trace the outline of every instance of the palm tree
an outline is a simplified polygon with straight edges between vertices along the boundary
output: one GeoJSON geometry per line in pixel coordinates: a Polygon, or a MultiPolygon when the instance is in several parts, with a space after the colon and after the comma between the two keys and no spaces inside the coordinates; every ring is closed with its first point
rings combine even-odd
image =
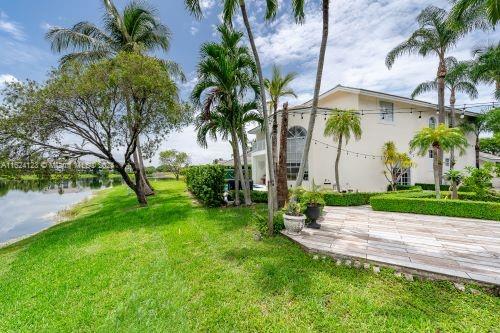
{"type": "Polygon", "coordinates": [[[443,9],[432,6],[428,6],[418,15],[417,20],[419,27],[408,39],[397,46],[389,52],[386,58],[386,66],[390,69],[398,57],[405,54],[418,54],[425,57],[431,54],[438,56],[439,63],[436,77],[437,78],[439,122],[443,124],[445,120],[444,105],[444,99],[445,79],[447,71],[445,58],[448,52],[456,43],[462,34],[450,28],[447,23],[447,12],[443,9]]]}
{"type": "MultiPolygon", "coordinates": [[[[457,0],[454,5],[451,11],[450,16],[451,21],[456,25],[465,20],[463,19],[470,18],[475,19],[475,21],[482,21],[486,20],[489,25],[493,28],[500,20],[500,3],[496,0],[457,0]]],[[[481,27],[485,24],[483,22],[480,27],[481,27]]]]}
{"type": "MultiPolygon", "coordinates": [[[[461,93],[466,94],[469,98],[473,99],[477,98],[478,92],[473,81],[472,80],[470,74],[470,63],[463,61],[459,62],[453,57],[447,57],[445,60],[447,71],[445,78],[445,87],[450,91],[450,99],[449,99],[451,114],[450,121],[450,127],[456,127],[456,112],[455,108],[456,98],[456,93],[461,93]]],[[[412,93],[410,97],[414,98],[419,95],[431,91],[435,91],[438,87],[437,80],[424,82],[418,85],[412,93]]],[[[455,164],[455,158],[454,149],[452,148],[450,152],[450,169],[453,169],[455,164]]]]}
{"type": "MultiPolygon", "coordinates": [[[[297,75],[295,72],[289,73],[283,76],[279,67],[273,64],[271,79],[265,79],[265,85],[271,101],[271,109],[273,117],[272,126],[272,142],[273,162],[275,166],[275,172],[278,173],[278,152],[277,148],[278,116],[278,112],[279,98],[289,96],[297,97],[294,91],[289,86],[291,82],[295,79],[297,75]]],[[[280,185],[278,180],[277,188],[278,206],[280,208],[279,199],[281,194],[280,191],[280,185]]]]}
{"type": "Polygon", "coordinates": [[[479,168],[480,139],[480,134],[490,131],[490,125],[488,117],[488,113],[482,113],[475,117],[471,117],[468,121],[463,121],[460,125],[461,130],[465,133],[472,133],[475,137],[475,164],[476,168],[479,168]]]}
{"type": "Polygon", "coordinates": [[[451,194],[451,199],[458,199],[458,188],[463,178],[463,173],[458,170],[450,170],[445,173],[445,177],[451,184],[450,188],[451,194]]]}
{"type": "Polygon", "coordinates": [[[360,117],[354,111],[335,109],[333,114],[328,118],[325,126],[324,135],[333,137],[333,140],[338,142],[336,159],[335,164],[335,175],[337,191],[340,192],[339,170],[338,169],[343,142],[344,139],[346,146],[352,134],[357,141],[361,138],[362,133],[360,121],[360,117]]]}
{"type": "MultiPolygon", "coordinates": [[[[197,120],[198,140],[206,148],[206,143],[202,138],[209,132],[214,138],[217,131],[223,133],[223,139],[229,138],[232,146],[235,171],[235,178],[236,194],[238,198],[239,182],[241,171],[241,163],[239,149],[239,140],[243,126],[244,117],[243,112],[248,113],[248,106],[240,102],[249,92],[253,92],[256,98],[258,94],[258,88],[255,78],[255,63],[247,48],[240,45],[243,34],[235,31],[226,25],[222,25],[217,28],[221,36],[221,43],[204,43],[201,48],[201,59],[197,71],[199,79],[191,94],[191,99],[202,111],[197,120]]],[[[250,192],[248,186],[248,179],[241,182],[244,190],[245,204],[251,204],[250,192]]],[[[245,142],[246,148],[246,137],[241,137],[245,142]]],[[[250,176],[247,172],[245,177],[250,176]]]]}
{"type": "MultiPolygon", "coordinates": [[[[61,66],[73,61],[89,63],[116,56],[120,52],[149,52],[157,50],[168,51],[170,44],[171,33],[169,29],[158,20],[155,9],[139,2],[132,2],[126,6],[121,15],[111,0],[103,0],[105,11],[103,21],[104,30],[87,21],[80,22],[69,28],[56,27],[52,28],[47,32],[46,37],[51,43],[51,47],[54,52],[60,53],[70,51],[60,59],[61,66]]],[[[154,194],[146,175],[139,137],[137,143],[137,149],[134,153],[134,162],[139,165],[147,194],[154,194]]],[[[179,65],[171,61],[158,59],[174,77],[184,80],[185,78],[179,65]]]]}
{"type": "Polygon", "coordinates": [[[308,158],[316,117],[322,78],[323,68],[329,30],[329,0],[322,0],[322,36],[319,54],[316,78],[311,109],[307,133],[304,146],[304,150],[296,181],[296,186],[300,187],[304,178],[305,168],[308,162],[308,158]]]}
{"type": "Polygon", "coordinates": [[[494,95],[497,100],[500,100],[500,42],[496,45],[491,45],[487,47],[476,49],[473,53],[476,58],[472,61],[471,74],[472,78],[475,82],[479,82],[487,84],[495,84],[495,91],[494,95]]]}
{"type": "Polygon", "coordinates": [[[391,190],[394,191],[397,189],[397,184],[405,172],[413,166],[414,164],[410,157],[407,153],[398,152],[395,144],[392,140],[384,143],[382,150],[382,159],[386,170],[383,172],[391,187],[391,190]]]}
{"type": "Polygon", "coordinates": [[[409,144],[411,151],[416,151],[421,157],[428,153],[429,148],[431,148],[433,153],[433,157],[437,156],[438,158],[433,158],[433,167],[435,188],[436,198],[441,198],[440,187],[441,182],[440,177],[440,173],[442,161],[440,152],[447,152],[453,149],[458,149],[462,155],[468,145],[466,138],[460,129],[447,127],[445,124],[440,124],[434,128],[427,127],[417,132],[409,144]]]}
{"type": "MultiPolygon", "coordinates": [[[[271,137],[269,131],[269,124],[266,97],[266,93],[260,93],[260,99],[262,110],[266,147],[266,156],[267,160],[269,177],[268,186],[268,219],[269,233],[271,236],[274,232],[274,227],[273,222],[274,212],[277,208],[277,202],[274,166],[272,159],[271,137]]],[[[262,68],[253,33],[249,20],[246,8],[245,0],[223,0],[223,18],[226,24],[232,24],[232,20],[239,6],[254,58],[256,67],[259,84],[259,88],[261,92],[265,92],[264,78],[262,72],[262,68]]],[[[304,19],[304,13],[305,1],[301,0],[292,0],[292,10],[297,23],[301,23],[304,19]]],[[[198,18],[202,18],[202,13],[200,0],[185,0],[185,4],[189,12],[198,18]]],[[[271,20],[276,16],[278,2],[275,0],[266,0],[266,19],[271,20]]]]}
{"type": "Polygon", "coordinates": [[[284,102],[282,109],[281,121],[280,136],[280,143],[279,158],[277,176],[277,193],[278,207],[283,207],[288,199],[287,169],[287,155],[288,116],[288,103],[284,102]]]}

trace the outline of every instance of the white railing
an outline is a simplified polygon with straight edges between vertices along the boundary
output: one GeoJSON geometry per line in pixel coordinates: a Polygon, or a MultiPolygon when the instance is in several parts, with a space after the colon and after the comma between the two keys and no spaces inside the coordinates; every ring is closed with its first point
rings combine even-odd
{"type": "Polygon", "coordinates": [[[254,152],[264,150],[266,146],[265,144],[265,140],[257,140],[259,141],[255,141],[252,143],[252,147],[251,151],[254,152]]]}

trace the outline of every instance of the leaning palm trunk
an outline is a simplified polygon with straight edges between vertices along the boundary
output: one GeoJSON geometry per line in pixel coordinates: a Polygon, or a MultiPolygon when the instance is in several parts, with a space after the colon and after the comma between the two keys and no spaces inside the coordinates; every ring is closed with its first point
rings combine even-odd
{"type": "Polygon", "coordinates": [[[341,153],[342,141],[342,135],[340,135],[337,149],[337,154],[335,162],[335,177],[337,190],[340,194],[341,191],[340,189],[339,170],[339,164],[341,153]]]}
{"type": "Polygon", "coordinates": [[[244,170],[244,174],[242,178],[245,185],[244,186],[245,194],[244,192],[245,198],[245,205],[251,205],[252,203],[251,196],[250,179],[250,175],[248,162],[247,151],[248,150],[247,143],[247,139],[244,132],[243,133],[243,129],[241,129],[240,132],[240,139],[242,147],[243,163],[244,170]]]}
{"type": "Polygon", "coordinates": [[[245,1],[243,0],[239,0],[239,3],[244,23],[250,43],[256,66],[259,82],[261,103],[263,115],[263,124],[265,135],[266,150],[268,170],[268,227],[270,236],[274,233],[274,224],[273,220],[274,216],[274,212],[277,208],[277,204],[276,187],[274,175],[275,174],[273,161],[272,158],[272,152],[271,139],[269,131],[269,123],[265,91],[265,87],[260,60],[255,43],[246,8],[245,1]]]}
{"type": "Polygon", "coordinates": [[[433,145],[433,169],[435,186],[435,190],[436,198],[440,199],[441,195],[440,190],[441,181],[440,176],[440,160],[439,155],[441,150],[437,145],[433,145]]]}
{"type": "Polygon", "coordinates": [[[302,158],[297,177],[296,182],[297,187],[301,186],[304,177],[305,167],[308,161],[308,157],[315,123],[322,77],[323,68],[328,36],[329,14],[329,0],[323,0],[322,4],[323,22],[322,37],[318,62],[315,86],[313,99],[307,133],[302,158]]]}
{"type": "Polygon", "coordinates": [[[281,208],[283,207],[286,201],[288,196],[287,175],[287,167],[286,163],[287,157],[287,143],[288,121],[288,104],[286,103],[284,104],[281,118],[279,159],[277,171],[277,189],[278,207],[281,208]]]}

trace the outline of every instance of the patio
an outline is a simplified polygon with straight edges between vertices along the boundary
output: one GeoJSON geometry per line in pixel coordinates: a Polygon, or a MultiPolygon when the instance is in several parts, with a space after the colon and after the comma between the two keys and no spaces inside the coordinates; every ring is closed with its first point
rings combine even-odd
{"type": "Polygon", "coordinates": [[[305,228],[300,235],[285,235],[301,245],[306,250],[323,254],[338,258],[347,258],[395,268],[404,272],[435,278],[446,278],[452,280],[473,280],[480,283],[500,285],[500,222],[459,218],[373,211],[368,205],[360,207],[325,207],[323,218],[319,221],[322,226],[320,230],[305,228]]]}

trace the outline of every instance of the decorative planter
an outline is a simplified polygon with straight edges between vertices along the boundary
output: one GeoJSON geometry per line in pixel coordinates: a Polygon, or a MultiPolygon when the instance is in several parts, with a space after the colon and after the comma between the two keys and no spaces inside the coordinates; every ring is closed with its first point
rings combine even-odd
{"type": "Polygon", "coordinates": [[[316,222],[317,220],[321,215],[322,210],[322,206],[307,206],[305,213],[307,217],[310,222],[308,225],[309,228],[318,229],[320,229],[321,225],[316,222]]]}
{"type": "Polygon", "coordinates": [[[283,214],[285,228],[287,232],[287,233],[296,235],[300,233],[300,231],[304,228],[306,216],[304,215],[298,216],[294,216],[283,214]]]}

